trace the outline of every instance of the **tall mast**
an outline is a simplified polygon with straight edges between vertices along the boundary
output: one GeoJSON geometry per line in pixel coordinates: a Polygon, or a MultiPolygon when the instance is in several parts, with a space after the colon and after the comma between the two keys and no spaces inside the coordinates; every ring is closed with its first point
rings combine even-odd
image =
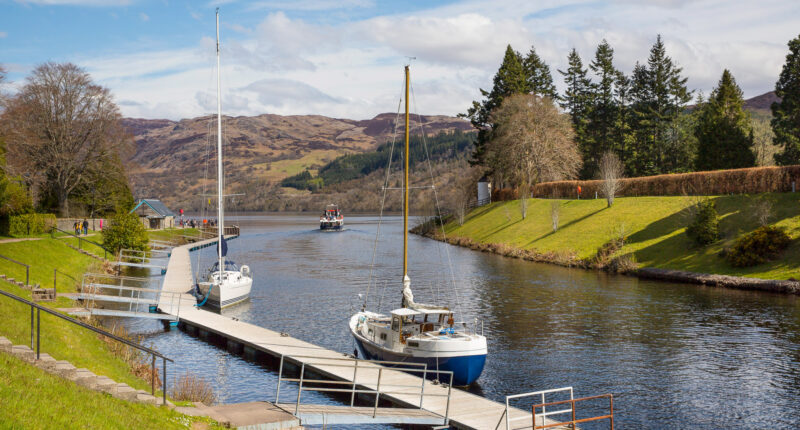
{"type": "Polygon", "coordinates": [[[408,224],[409,202],[409,160],[410,156],[409,145],[409,98],[410,76],[409,66],[405,65],[405,128],[404,133],[405,145],[403,191],[403,206],[404,210],[403,219],[403,284],[410,283],[408,275],[408,224]]]}
{"type": "Polygon", "coordinates": [[[216,41],[217,79],[217,146],[218,196],[218,240],[219,282],[222,283],[222,275],[224,272],[223,242],[224,228],[223,205],[223,173],[222,150],[221,106],[221,94],[220,77],[221,73],[220,66],[219,20],[219,7],[216,10],[216,41]]]}

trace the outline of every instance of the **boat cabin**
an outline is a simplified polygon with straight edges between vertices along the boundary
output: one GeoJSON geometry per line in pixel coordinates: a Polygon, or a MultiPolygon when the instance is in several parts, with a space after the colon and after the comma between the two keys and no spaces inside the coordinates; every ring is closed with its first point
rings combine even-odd
{"type": "Polygon", "coordinates": [[[323,218],[331,220],[339,218],[340,214],[340,212],[338,206],[334,204],[329,204],[328,206],[327,204],[325,211],[324,211],[322,216],[323,218]]]}
{"type": "Polygon", "coordinates": [[[391,347],[396,343],[405,344],[407,338],[429,332],[443,331],[452,335],[453,315],[452,310],[444,309],[425,309],[419,310],[407,308],[400,308],[392,311],[390,319],[378,321],[368,329],[368,336],[377,342],[391,347]]]}

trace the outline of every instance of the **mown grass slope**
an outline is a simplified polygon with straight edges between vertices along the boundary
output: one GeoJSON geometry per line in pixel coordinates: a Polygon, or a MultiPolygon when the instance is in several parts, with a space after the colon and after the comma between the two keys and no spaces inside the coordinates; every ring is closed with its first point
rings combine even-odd
{"type": "Polygon", "coordinates": [[[81,387],[70,381],[59,378],[5,353],[0,353],[0,417],[1,428],[59,429],[84,428],[101,429],[182,429],[189,428],[192,421],[203,420],[192,417],[188,417],[165,408],[119,400],[108,395],[81,387]]]}
{"type": "Polygon", "coordinates": [[[592,258],[601,246],[623,233],[628,239],[622,253],[632,253],[641,267],[654,267],[772,279],[800,278],[800,193],[770,193],[756,196],[752,195],[711,196],[720,215],[720,230],[723,238],[708,247],[698,247],[685,235],[685,229],[691,220],[690,207],[697,203],[698,198],[678,196],[618,198],[612,207],[608,209],[604,199],[576,200],[559,200],[559,229],[553,233],[551,221],[551,199],[529,199],[528,217],[522,220],[519,200],[495,203],[474,210],[467,216],[463,225],[452,222],[445,227],[448,236],[464,237],[483,243],[501,243],[523,249],[531,249],[544,253],[548,252],[571,253],[582,259],[592,258]],[[729,265],[720,255],[722,250],[732,245],[737,237],[760,226],[752,211],[759,197],[773,200],[771,224],[785,228],[792,239],[791,244],[778,260],[750,268],[736,268],[729,265]]]}

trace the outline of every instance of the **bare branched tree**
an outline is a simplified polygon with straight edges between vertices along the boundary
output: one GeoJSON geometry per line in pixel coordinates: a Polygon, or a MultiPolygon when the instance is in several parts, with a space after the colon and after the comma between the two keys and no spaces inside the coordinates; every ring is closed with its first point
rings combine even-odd
{"type": "Polygon", "coordinates": [[[121,151],[131,140],[120,124],[121,116],[109,90],[93,83],[89,74],[74,64],[45,63],[37,67],[28,78],[24,87],[9,101],[4,116],[8,161],[15,160],[12,167],[30,184],[49,188],[57,199],[60,216],[69,216],[69,199],[74,190],[87,180],[88,172],[100,165],[104,165],[121,151]]]}
{"type": "Polygon", "coordinates": [[[523,220],[527,214],[527,202],[532,186],[539,182],[571,179],[576,176],[581,165],[581,158],[574,140],[574,131],[567,115],[561,114],[550,99],[528,94],[518,94],[505,99],[502,104],[492,115],[495,126],[492,139],[487,145],[487,161],[493,172],[501,171],[505,177],[518,186],[523,220]]]}
{"type": "Polygon", "coordinates": [[[483,174],[483,169],[476,166],[465,166],[459,169],[459,174],[454,178],[451,191],[448,194],[448,199],[447,204],[456,216],[459,226],[463,224],[471,202],[477,199],[477,182],[483,174]]]}
{"type": "Polygon", "coordinates": [[[624,171],[624,167],[618,157],[612,151],[608,151],[603,154],[599,165],[600,177],[602,181],[602,188],[609,208],[613,205],[616,194],[620,191],[621,185],[620,179],[622,179],[624,171]]]}

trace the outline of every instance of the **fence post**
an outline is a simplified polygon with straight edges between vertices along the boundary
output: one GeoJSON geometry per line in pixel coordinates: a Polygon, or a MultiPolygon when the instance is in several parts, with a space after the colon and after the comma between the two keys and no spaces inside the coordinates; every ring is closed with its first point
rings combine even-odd
{"type": "Polygon", "coordinates": [[[57,287],[57,269],[54,269],[54,282],[53,284],[54,292],[57,287]]]}
{"type": "Polygon", "coordinates": [[[357,374],[358,360],[356,360],[355,363],[354,369],[352,390],[351,397],[351,407],[355,406],[354,405],[355,394],[356,386],[356,378],[357,374]]]}
{"type": "Polygon", "coordinates": [[[151,395],[155,396],[154,395],[154,391],[155,371],[155,362],[156,358],[154,354],[151,354],[152,358],[151,367],[151,395]]]}
{"type": "Polygon", "coordinates": [[[36,338],[36,356],[37,362],[40,358],[40,311],[38,307],[36,313],[37,314],[37,318],[36,325],[37,329],[36,338]]]}
{"type": "Polygon", "coordinates": [[[373,418],[375,418],[377,413],[378,403],[379,405],[380,385],[383,368],[379,368],[378,379],[376,389],[376,395],[373,413],[373,418]]]}
{"type": "Polygon", "coordinates": [[[295,415],[297,415],[299,408],[299,404],[301,395],[304,376],[304,371],[305,363],[302,363],[301,370],[298,392],[296,404],[295,415]]]}
{"type": "Polygon", "coordinates": [[[30,345],[32,350],[34,346],[34,309],[33,304],[31,304],[30,309],[30,314],[31,334],[30,332],[31,337],[31,341],[30,345]]]}
{"type": "Polygon", "coordinates": [[[276,393],[275,404],[277,407],[279,399],[280,389],[284,359],[284,355],[281,355],[281,361],[279,366],[278,379],[276,393]]]}
{"type": "Polygon", "coordinates": [[[166,384],[166,358],[162,358],[163,363],[162,392],[162,406],[166,406],[167,405],[166,400],[167,382],[166,384]]]}

